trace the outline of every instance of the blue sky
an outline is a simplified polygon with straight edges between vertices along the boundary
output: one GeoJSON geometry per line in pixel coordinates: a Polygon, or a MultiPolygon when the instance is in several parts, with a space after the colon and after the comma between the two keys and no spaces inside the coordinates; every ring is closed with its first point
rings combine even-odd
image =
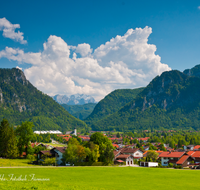
{"type": "MultiPolygon", "coordinates": [[[[166,70],[173,69],[183,70],[194,66],[200,63],[200,12],[200,1],[150,1],[148,0],[134,1],[121,0],[109,1],[23,1],[8,1],[1,2],[0,11],[0,19],[4,18],[12,24],[19,24],[21,28],[16,28],[15,32],[19,31],[23,33],[23,41],[3,36],[3,24],[0,33],[0,68],[10,68],[18,66],[23,68],[27,77],[37,88],[50,95],[59,94],[69,94],[80,93],[91,94],[98,100],[116,88],[133,88],[146,85],[158,74],[166,70]],[[137,27],[143,29],[137,34],[132,33],[129,35],[138,40],[142,38],[149,41],[144,45],[143,41],[138,45],[129,46],[135,57],[125,52],[125,45],[121,46],[123,39],[119,43],[116,37],[118,35],[123,37],[129,29],[136,30],[137,27]],[[157,49],[152,53],[145,53],[145,58],[138,58],[137,52],[143,52],[144,47],[150,48],[147,52],[157,49]],[[7,47],[16,50],[24,51],[22,55],[18,53],[10,54],[5,48],[7,47]],[[114,47],[119,48],[116,52],[108,52],[114,47]],[[44,51],[43,43],[46,43],[48,50],[44,51]],[[159,70],[151,69],[153,66],[161,68],[159,70]],[[77,60],[73,59],[73,53],[76,53],[77,60]],[[59,48],[64,48],[64,52],[61,53],[59,48]],[[111,43],[111,38],[115,38],[115,42],[111,43]],[[53,55],[47,59],[45,57],[50,54],[53,55]],[[54,74],[57,78],[50,80],[54,74]],[[152,43],[154,47],[146,47],[152,43]],[[82,68],[85,64],[87,72],[82,68]],[[56,53],[52,47],[57,47],[56,53]],[[161,58],[160,63],[156,54],[161,58]],[[104,43],[110,42],[107,47],[104,43]],[[103,50],[99,47],[104,44],[103,50]],[[152,31],[146,28],[147,25],[152,31]],[[68,58],[64,56],[69,54],[68,58]],[[145,34],[141,34],[142,30],[145,34]],[[66,68],[66,65],[71,66],[66,68]],[[76,71],[80,68],[79,72],[76,71]]],[[[125,41],[130,42],[128,37],[125,41]]]]}

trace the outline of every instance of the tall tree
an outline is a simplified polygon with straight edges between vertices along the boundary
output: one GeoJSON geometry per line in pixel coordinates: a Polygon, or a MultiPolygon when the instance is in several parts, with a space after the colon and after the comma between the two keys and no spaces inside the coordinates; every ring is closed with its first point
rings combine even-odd
{"type": "Polygon", "coordinates": [[[10,132],[7,148],[8,148],[7,150],[7,154],[9,158],[15,158],[17,157],[19,153],[17,145],[17,141],[14,131],[14,130],[11,126],[10,131],[10,132]]]}
{"type": "Polygon", "coordinates": [[[86,153],[85,148],[81,145],[79,143],[77,139],[75,138],[70,138],[68,142],[68,146],[66,150],[65,149],[64,157],[64,161],[69,162],[72,164],[74,164],[76,162],[84,160],[86,157],[86,153]]]}
{"type": "Polygon", "coordinates": [[[17,140],[15,135],[14,132],[14,130],[11,126],[10,128],[9,122],[5,119],[3,119],[0,126],[0,155],[4,157],[14,158],[18,156],[17,140]]]}
{"type": "Polygon", "coordinates": [[[0,155],[3,157],[8,157],[8,153],[7,152],[8,148],[8,144],[10,137],[10,127],[9,122],[5,119],[3,119],[0,126],[0,155]]]}
{"type": "Polygon", "coordinates": [[[33,137],[33,131],[32,129],[34,126],[32,122],[25,121],[27,122],[22,122],[21,126],[18,126],[16,130],[16,133],[19,139],[18,140],[18,146],[20,154],[21,156],[25,146],[25,151],[27,156],[27,152],[28,148],[30,142],[33,137]]]}
{"type": "Polygon", "coordinates": [[[114,156],[113,152],[114,148],[112,145],[112,144],[111,140],[107,138],[107,137],[102,134],[98,132],[97,132],[93,134],[92,134],[90,138],[90,142],[94,142],[92,143],[99,145],[99,152],[100,154],[99,161],[103,162],[107,164],[112,163],[113,161],[114,156]]]}

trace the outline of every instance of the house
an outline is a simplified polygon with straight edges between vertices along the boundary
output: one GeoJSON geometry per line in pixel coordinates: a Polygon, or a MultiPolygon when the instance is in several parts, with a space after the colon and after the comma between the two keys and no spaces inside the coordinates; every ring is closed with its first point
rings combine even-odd
{"type": "Polygon", "coordinates": [[[114,155],[114,159],[115,161],[116,157],[120,155],[121,154],[121,150],[116,151],[116,150],[113,151],[114,155]]]}
{"type": "Polygon", "coordinates": [[[39,151],[39,153],[37,155],[37,160],[40,161],[38,160],[43,161],[46,157],[50,158],[55,157],[55,152],[51,150],[41,150],[43,151],[39,151]]]}
{"type": "Polygon", "coordinates": [[[143,151],[142,151],[138,148],[123,148],[122,150],[121,148],[121,153],[124,154],[128,155],[132,155],[134,159],[138,159],[137,160],[143,157],[143,151]]]}
{"type": "Polygon", "coordinates": [[[114,148],[119,148],[119,145],[112,143],[114,144],[112,144],[114,148]]]}
{"type": "Polygon", "coordinates": [[[199,165],[200,163],[200,151],[190,151],[186,154],[190,156],[194,159],[194,164],[197,165],[199,165]]]}
{"type": "Polygon", "coordinates": [[[190,150],[194,150],[195,145],[184,145],[183,149],[184,147],[184,150],[189,151],[190,150]]]}
{"type": "Polygon", "coordinates": [[[82,141],[89,141],[90,139],[90,137],[86,135],[79,135],[78,137],[82,139],[82,141]]]}
{"type": "Polygon", "coordinates": [[[65,152],[66,147],[56,147],[52,149],[55,153],[56,161],[57,159],[57,164],[60,165],[63,161],[62,162],[63,155],[65,152]]]}
{"type": "Polygon", "coordinates": [[[139,141],[147,142],[150,137],[147,137],[143,138],[137,138],[138,142],[139,141]]]}
{"type": "MultiPolygon", "coordinates": [[[[183,155],[185,155],[185,152],[162,152],[159,156],[159,157],[161,160],[161,165],[164,166],[168,166],[169,163],[173,163],[173,164],[177,165],[177,162],[179,165],[181,161],[182,164],[183,160],[179,160],[181,159],[183,155]]],[[[187,157],[183,157],[185,158],[187,157]]]]}
{"type": "Polygon", "coordinates": [[[64,134],[69,135],[73,135],[77,136],[77,129],[75,127],[74,131],[66,131],[66,133],[64,134]]]}
{"type": "Polygon", "coordinates": [[[132,155],[126,154],[121,154],[116,157],[114,162],[115,164],[120,163],[126,162],[126,166],[130,166],[134,164],[133,157],[132,155]]]}
{"type": "Polygon", "coordinates": [[[61,134],[63,133],[58,130],[51,130],[49,131],[34,131],[35,134],[61,134]]]}
{"type": "Polygon", "coordinates": [[[200,145],[195,145],[197,146],[194,146],[193,150],[200,150],[200,145]]]}
{"type": "Polygon", "coordinates": [[[148,151],[149,150],[149,146],[143,146],[144,150],[144,151],[148,151]]]}
{"type": "Polygon", "coordinates": [[[66,147],[55,147],[50,150],[44,150],[39,152],[37,156],[38,161],[43,161],[45,157],[47,157],[51,158],[55,157],[58,165],[60,165],[62,162],[63,154],[65,151],[66,147]]]}
{"type": "Polygon", "coordinates": [[[179,164],[183,169],[183,167],[187,167],[193,159],[191,156],[187,155],[183,155],[176,163],[177,167],[179,164]]]}

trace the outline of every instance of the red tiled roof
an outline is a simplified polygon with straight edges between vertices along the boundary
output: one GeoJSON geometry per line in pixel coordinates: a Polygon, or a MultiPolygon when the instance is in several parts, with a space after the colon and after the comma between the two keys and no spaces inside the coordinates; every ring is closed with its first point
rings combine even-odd
{"type": "Polygon", "coordinates": [[[196,158],[200,158],[200,151],[195,151],[191,156],[191,157],[196,158]]]}
{"type": "Polygon", "coordinates": [[[188,155],[192,155],[196,152],[192,151],[187,152],[188,155]]]}
{"type": "Polygon", "coordinates": [[[149,151],[145,151],[143,154],[143,155],[147,153],[149,151]]]}
{"type": "Polygon", "coordinates": [[[188,155],[184,155],[175,163],[178,164],[182,164],[191,156],[188,155]]]}
{"type": "Polygon", "coordinates": [[[147,137],[143,138],[137,138],[139,142],[141,139],[142,141],[146,141],[151,137],[147,137]]]}
{"type": "Polygon", "coordinates": [[[80,136],[82,135],[78,136],[79,138],[84,139],[89,139],[90,141],[90,137],[88,136],[80,136]]]}
{"type": "Polygon", "coordinates": [[[116,159],[119,159],[117,158],[121,159],[125,158],[125,159],[129,157],[130,156],[132,155],[120,154],[122,155],[117,156],[116,159]]]}
{"type": "Polygon", "coordinates": [[[158,156],[161,157],[168,157],[179,158],[185,153],[183,152],[163,152],[158,156]]]}
{"type": "Polygon", "coordinates": [[[56,147],[53,149],[55,149],[61,152],[62,153],[64,153],[66,148],[64,147],[56,147]]]}
{"type": "Polygon", "coordinates": [[[196,145],[196,147],[195,145],[193,149],[196,150],[200,149],[200,145],[196,145]]]}
{"type": "Polygon", "coordinates": [[[113,151],[114,155],[115,156],[121,152],[122,151],[113,151]]]}
{"type": "Polygon", "coordinates": [[[134,149],[130,148],[124,148],[120,151],[123,153],[134,153],[138,150],[140,149],[138,148],[132,148],[134,149]]]}
{"type": "Polygon", "coordinates": [[[120,147],[116,144],[111,144],[115,147],[118,148],[120,147]]]}
{"type": "Polygon", "coordinates": [[[26,156],[26,152],[24,152],[23,151],[22,156],[26,156]]]}
{"type": "Polygon", "coordinates": [[[108,139],[112,140],[122,140],[122,137],[118,138],[113,137],[108,139]]]}

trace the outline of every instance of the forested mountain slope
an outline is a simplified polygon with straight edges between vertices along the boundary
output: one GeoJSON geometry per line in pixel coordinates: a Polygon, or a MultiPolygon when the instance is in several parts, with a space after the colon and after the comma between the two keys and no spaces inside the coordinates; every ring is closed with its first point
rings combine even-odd
{"type": "Polygon", "coordinates": [[[74,117],[67,112],[62,106],[55,102],[52,98],[38,90],[27,80],[24,74],[21,70],[13,68],[14,69],[0,69],[0,121],[4,118],[8,119],[11,124],[16,125],[20,124],[23,121],[33,121],[35,126],[34,130],[41,130],[58,129],[64,131],[72,129],[75,127],[80,128],[87,128],[87,125],[82,121],[74,117]]]}
{"type": "Polygon", "coordinates": [[[80,105],[75,105],[59,104],[63,107],[72,115],[77,118],[81,120],[83,120],[89,116],[92,112],[94,108],[96,105],[96,103],[86,103],[88,104],[80,105]]]}
{"type": "Polygon", "coordinates": [[[110,130],[114,129],[121,130],[129,130],[160,129],[164,128],[171,129],[200,129],[200,78],[187,75],[177,70],[165,72],[159,76],[155,77],[143,91],[139,93],[135,99],[130,102],[118,111],[107,117],[99,121],[95,122],[92,126],[93,130],[110,130]]]}
{"type": "Polygon", "coordinates": [[[114,91],[109,94],[96,105],[93,111],[85,120],[86,123],[89,124],[93,123],[110,115],[114,113],[136,97],[138,93],[139,93],[145,88],[139,88],[135,89],[119,89],[114,91]]]}

